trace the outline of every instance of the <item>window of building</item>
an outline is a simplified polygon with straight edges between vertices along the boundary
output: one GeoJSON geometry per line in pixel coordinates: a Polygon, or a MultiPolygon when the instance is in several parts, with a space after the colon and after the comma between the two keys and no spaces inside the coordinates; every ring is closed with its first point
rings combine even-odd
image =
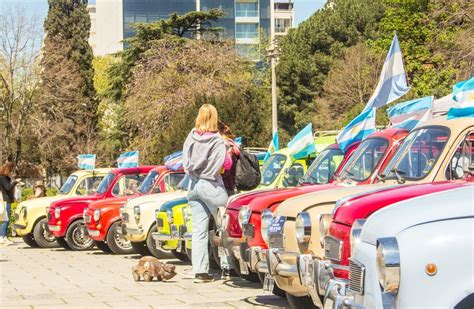
{"type": "Polygon", "coordinates": [[[260,58],[260,52],[259,45],[257,44],[236,44],[236,50],[239,55],[245,58],[253,60],[259,60],[260,58]]]}
{"type": "Polygon", "coordinates": [[[256,23],[240,23],[236,24],[236,38],[258,38],[258,24],[256,23]]]}
{"type": "Polygon", "coordinates": [[[276,19],[275,20],[275,32],[278,33],[285,33],[291,26],[291,21],[290,19],[286,19],[278,18],[276,19]]]}
{"type": "Polygon", "coordinates": [[[258,4],[257,2],[253,3],[238,3],[240,2],[236,3],[236,17],[258,17],[258,4]]]}

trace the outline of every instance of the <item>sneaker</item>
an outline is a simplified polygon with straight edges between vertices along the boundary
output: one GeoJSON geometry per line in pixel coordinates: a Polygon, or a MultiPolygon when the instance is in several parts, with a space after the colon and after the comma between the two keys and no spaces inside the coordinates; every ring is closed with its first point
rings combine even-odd
{"type": "Polygon", "coordinates": [[[227,269],[223,269],[221,275],[221,280],[230,280],[231,278],[230,271],[227,269]]]}
{"type": "Polygon", "coordinates": [[[192,272],[192,268],[186,268],[188,269],[184,269],[181,273],[180,271],[180,275],[184,278],[191,279],[195,278],[195,275],[193,271],[192,272]]]}
{"type": "Polygon", "coordinates": [[[208,283],[214,281],[214,278],[210,275],[206,273],[202,273],[200,274],[196,274],[193,282],[196,283],[208,283]]]}

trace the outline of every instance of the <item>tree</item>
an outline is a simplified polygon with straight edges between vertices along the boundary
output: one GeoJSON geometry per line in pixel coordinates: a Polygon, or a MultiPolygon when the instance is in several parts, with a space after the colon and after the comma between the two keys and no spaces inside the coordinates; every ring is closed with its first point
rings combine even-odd
{"type": "Polygon", "coordinates": [[[37,133],[41,140],[40,149],[42,160],[48,173],[57,172],[67,172],[74,168],[77,154],[85,152],[91,152],[93,148],[97,121],[97,106],[96,93],[93,84],[92,50],[88,43],[90,24],[90,19],[85,2],[81,0],[49,0],[49,10],[44,26],[46,35],[45,35],[41,61],[41,87],[40,102],[35,116],[37,133]]]}
{"type": "Polygon", "coordinates": [[[36,98],[38,86],[38,81],[37,77],[38,69],[36,61],[38,53],[38,25],[36,17],[27,17],[20,7],[14,8],[9,8],[5,7],[0,10],[0,109],[2,112],[1,122],[2,126],[0,136],[1,137],[0,144],[4,146],[0,148],[0,165],[3,160],[2,155],[4,152],[8,159],[13,161],[18,164],[22,156],[22,136],[28,123],[30,113],[36,98]]]}

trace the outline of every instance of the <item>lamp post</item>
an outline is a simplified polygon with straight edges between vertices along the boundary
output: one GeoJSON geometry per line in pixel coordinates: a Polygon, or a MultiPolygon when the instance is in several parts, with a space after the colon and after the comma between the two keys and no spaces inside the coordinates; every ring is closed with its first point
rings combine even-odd
{"type": "Polygon", "coordinates": [[[278,59],[279,53],[277,42],[273,39],[267,51],[267,57],[271,59],[271,64],[272,82],[271,86],[272,90],[272,134],[277,132],[278,128],[277,103],[277,94],[276,71],[276,64],[278,59]]]}

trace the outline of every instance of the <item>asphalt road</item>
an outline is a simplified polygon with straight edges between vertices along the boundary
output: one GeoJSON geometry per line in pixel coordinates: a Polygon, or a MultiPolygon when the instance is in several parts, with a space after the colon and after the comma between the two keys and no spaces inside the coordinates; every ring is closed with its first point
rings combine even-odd
{"type": "Polygon", "coordinates": [[[148,308],[206,308],[225,307],[229,308],[278,307],[288,307],[286,300],[273,295],[264,294],[259,284],[251,283],[239,278],[228,280],[220,280],[205,284],[194,284],[191,279],[183,278],[179,273],[191,266],[178,260],[165,261],[177,265],[178,275],[168,282],[135,282],[132,277],[131,268],[136,265],[140,256],[136,255],[110,255],[98,250],[79,252],[67,251],[61,248],[49,249],[34,249],[27,246],[19,239],[14,239],[15,244],[0,248],[0,274],[1,278],[0,308],[66,308],[148,308]]]}

